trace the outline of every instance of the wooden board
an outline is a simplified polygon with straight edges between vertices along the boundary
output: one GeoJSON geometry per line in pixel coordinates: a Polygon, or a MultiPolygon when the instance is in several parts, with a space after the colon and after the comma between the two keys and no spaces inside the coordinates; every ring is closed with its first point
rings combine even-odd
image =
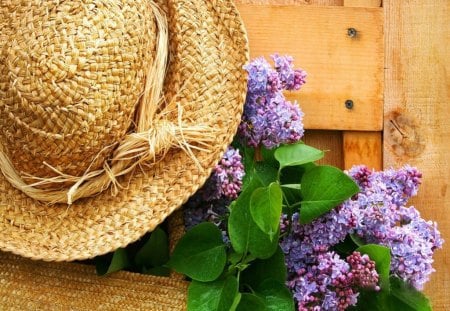
{"type": "Polygon", "coordinates": [[[384,143],[384,165],[398,167],[406,163],[416,166],[423,172],[424,178],[418,195],[412,202],[421,212],[424,218],[436,220],[445,241],[444,249],[436,252],[435,272],[426,287],[426,292],[430,297],[435,310],[449,310],[450,306],[450,214],[449,210],[450,194],[449,180],[450,172],[450,103],[449,93],[450,53],[449,47],[450,43],[450,2],[446,0],[411,0],[407,1],[387,0],[382,2],[385,10],[386,48],[385,122],[384,143]]]}
{"type": "Polygon", "coordinates": [[[344,168],[349,169],[353,166],[363,164],[371,169],[380,170],[383,168],[382,163],[382,132],[371,132],[349,131],[345,131],[343,134],[343,148],[344,168]]]}
{"type": "Polygon", "coordinates": [[[277,4],[288,5],[292,4],[311,5],[329,5],[342,6],[344,0],[235,0],[236,3],[241,4],[277,4]]]}
{"type": "Polygon", "coordinates": [[[383,106],[383,12],[381,8],[362,8],[331,6],[292,5],[288,6],[239,4],[238,8],[242,16],[249,35],[251,56],[268,56],[277,51],[294,56],[297,66],[303,67],[309,74],[307,83],[301,92],[295,92],[288,98],[298,100],[305,113],[305,128],[314,129],[361,130],[378,131],[382,129],[383,106]],[[347,35],[348,28],[355,28],[358,32],[354,38],[347,35]],[[351,109],[347,109],[344,102],[348,99],[353,100],[355,106],[351,109]]]}
{"type": "Polygon", "coordinates": [[[353,7],[381,7],[382,5],[382,0],[344,0],[344,6],[353,7]]]}
{"type": "Polygon", "coordinates": [[[305,143],[325,152],[324,158],[316,162],[320,164],[326,164],[331,165],[344,169],[343,155],[342,140],[342,131],[316,130],[307,130],[303,139],[305,143]]]}
{"type": "MultiPolygon", "coordinates": [[[[345,131],[342,133],[343,139],[343,160],[345,169],[349,169],[353,166],[363,164],[371,169],[380,170],[383,168],[382,163],[382,132],[377,132],[371,131],[365,132],[345,131]]],[[[381,7],[381,0],[344,0],[344,6],[355,7],[381,7]]],[[[383,76],[381,82],[384,83],[384,78],[383,76]]],[[[380,94],[382,94],[384,90],[380,90],[380,94]]]]}

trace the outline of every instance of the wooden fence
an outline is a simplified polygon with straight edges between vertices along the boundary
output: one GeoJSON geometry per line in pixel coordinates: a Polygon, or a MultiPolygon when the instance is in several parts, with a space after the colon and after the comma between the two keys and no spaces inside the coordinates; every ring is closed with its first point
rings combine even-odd
{"type": "Polygon", "coordinates": [[[365,164],[376,169],[392,167],[398,168],[405,164],[416,166],[424,173],[424,179],[418,195],[411,203],[417,207],[425,218],[436,220],[445,240],[444,249],[437,252],[435,266],[436,270],[426,288],[426,292],[431,298],[434,310],[450,310],[450,214],[445,207],[450,198],[448,183],[450,172],[450,130],[449,69],[450,55],[449,48],[450,2],[445,0],[236,0],[249,34],[252,56],[267,56],[275,52],[293,55],[297,66],[302,66],[309,74],[307,83],[302,91],[292,96],[300,105],[305,113],[306,142],[329,151],[325,162],[347,169],[355,164],[365,164]]]}

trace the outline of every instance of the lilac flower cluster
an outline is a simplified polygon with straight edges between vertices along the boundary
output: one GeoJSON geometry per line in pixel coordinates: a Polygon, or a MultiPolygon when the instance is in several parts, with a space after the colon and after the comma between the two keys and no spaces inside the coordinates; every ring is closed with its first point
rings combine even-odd
{"type": "Polygon", "coordinates": [[[281,240],[280,245],[286,255],[286,262],[289,270],[296,271],[304,264],[308,262],[312,257],[318,253],[328,251],[330,247],[344,240],[348,233],[356,227],[356,219],[353,213],[350,205],[344,205],[331,211],[309,224],[301,225],[299,219],[299,214],[295,213],[292,217],[292,221],[288,220],[286,215],[283,216],[281,224],[281,231],[284,232],[290,227],[290,232],[281,240]]]}
{"type": "Polygon", "coordinates": [[[421,181],[421,173],[412,167],[406,166],[399,170],[387,170],[380,172],[372,172],[363,166],[356,166],[349,171],[349,175],[360,185],[361,191],[351,204],[357,203],[358,209],[352,211],[359,220],[355,232],[367,242],[384,245],[391,249],[391,273],[396,275],[416,288],[421,290],[432,272],[433,254],[435,250],[442,247],[443,242],[435,222],[425,221],[420,215],[419,211],[413,207],[406,207],[407,200],[416,194],[421,181]]]}
{"type": "Polygon", "coordinates": [[[272,56],[275,66],[274,70],[264,58],[257,58],[245,67],[249,74],[247,98],[244,108],[244,112],[238,132],[239,137],[247,146],[255,147],[262,145],[270,149],[285,143],[292,143],[300,140],[304,132],[302,120],[303,116],[302,112],[296,103],[292,103],[286,100],[282,92],[284,90],[298,90],[305,82],[306,72],[300,69],[293,69],[293,59],[289,56],[280,56],[276,54],[272,56]]]}
{"type": "Polygon", "coordinates": [[[211,175],[203,187],[200,191],[205,201],[210,201],[225,198],[233,199],[237,198],[242,186],[242,183],[245,172],[241,156],[238,150],[230,146],[225,153],[220,161],[215,167],[211,175]]]}
{"type": "Polygon", "coordinates": [[[379,276],[375,268],[375,263],[366,255],[362,255],[358,252],[354,252],[345,260],[341,259],[339,255],[332,251],[319,252],[310,258],[310,262],[299,268],[295,272],[290,274],[288,285],[294,292],[294,297],[298,304],[298,311],[309,310],[345,310],[350,306],[356,305],[358,295],[357,288],[362,287],[375,290],[380,290],[378,283],[379,276]]]}
{"type": "Polygon", "coordinates": [[[233,199],[237,198],[242,186],[243,178],[245,174],[242,158],[238,150],[232,147],[228,147],[221,160],[215,167],[211,175],[203,187],[195,194],[189,200],[184,206],[184,217],[186,230],[202,222],[207,221],[214,223],[222,230],[225,242],[228,240],[226,229],[227,225],[226,222],[228,211],[228,206],[233,199]]]}
{"type": "Polygon", "coordinates": [[[369,257],[354,253],[345,260],[336,258],[331,248],[345,239],[348,234],[354,233],[367,242],[387,246],[391,251],[391,272],[420,290],[432,272],[433,254],[435,250],[442,247],[443,241],[437,228],[436,223],[422,219],[417,209],[405,206],[409,198],[416,194],[421,181],[421,174],[414,167],[406,166],[398,170],[372,171],[364,166],[358,166],[351,169],[348,173],[360,187],[359,193],[336,208],[307,225],[300,225],[297,212],[289,220],[285,214],[281,221],[281,230],[287,234],[279,242],[286,256],[286,263],[288,270],[288,285],[292,290],[299,306],[299,310],[312,310],[316,307],[321,310],[339,310],[345,306],[344,300],[337,302],[336,297],[344,297],[350,306],[356,302],[357,293],[353,290],[341,290],[336,287],[325,285],[323,279],[332,280],[338,275],[345,275],[343,268],[347,263],[352,273],[352,284],[377,290],[378,277],[369,257]],[[328,260],[328,269],[317,269],[318,264],[322,262],[324,254],[329,258],[334,257],[333,261],[328,260]],[[340,266],[340,273],[333,272],[332,266],[340,266]]]}
{"type": "Polygon", "coordinates": [[[378,275],[375,269],[375,264],[366,256],[355,253],[348,257],[346,262],[331,250],[331,246],[343,241],[349,232],[356,228],[357,220],[352,212],[351,204],[340,206],[309,224],[301,225],[299,221],[299,214],[295,213],[290,221],[285,214],[281,222],[281,231],[287,233],[279,243],[286,256],[285,258],[288,271],[288,286],[293,292],[298,305],[298,310],[344,310],[348,307],[356,304],[358,293],[356,287],[362,287],[378,289],[378,275]]]}

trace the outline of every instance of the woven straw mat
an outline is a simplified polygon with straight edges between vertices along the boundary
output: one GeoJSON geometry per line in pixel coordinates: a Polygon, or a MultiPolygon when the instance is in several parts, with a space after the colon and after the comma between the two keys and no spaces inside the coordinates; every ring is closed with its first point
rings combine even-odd
{"type": "MultiPolygon", "coordinates": [[[[240,17],[231,0],[157,0],[167,16],[169,27],[169,64],[164,90],[166,102],[175,100],[183,107],[182,122],[190,124],[204,124],[215,129],[213,140],[207,150],[192,150],[201,167],[184,151],[172,148],[163,158],[148,168],[135,170],[118,180],[123,187],[115,197],[107,190],[94,197],[81,199],[68,206],[63,204],[49,205],[37,202],[16,189],[0,173],[0,249],[30,258],[51,261],[66,261],[90,258],[126,246],[154,228],[183,203],[203,184],[231,141],[240,121],[246,90],[246,75],[242,67],[248,60],[247,38],[240,17]]],[[[7,142],[16,166],[30,166],[25,159],[31,154],[38,158],[47,141],[27,141],[28,137],[41,136],[36,127],[53,129],[53,136],[66,130],[71,123],[63,118],[56,118],[51,111],[70,118],[71,110],[81,108],[75,104],[93,91],[100,101],[109,103],[102,93],[120,85],[124,101],[135,101],[143,78],[139,72],[139,66],[145,66],[151,59],[133,62],[134,82],[120,75],[126,70],[114,70],[116,65],[126,69],[129,51],[135,56],[144,53],[138,48],[143,45],[151,49],[154,44],[153,40],[133,36],[144,24],[152,28],[145,0],[0,0],[0,109],[1,143],[7,142]],[[94,47],[90,41],[100,38],[110,38],[107,44],[94,47]],[[76,50],[72,50],[70,36],[77,39],[76,50]],[[39,118],[45,124],[35,124],[35,118],[39,118]],[[62,54],[63,50],[77,51],[70,54],[62,54]],[[19,114],[26,108],[31,114],[19,114]],[[101,90],[92,89],[96,84],[101,90]],[[128,27],[117,32],[122,27],[128,27]]],[[[95,129],[105,132],[105,123],[112,128],[121,123],[119,111],[127,110],[120,103],[105,110],[101,124],[92,123],[92,145],[95,146],[95,129]]],[[[80,143],[67,141],[60,157],[79,155],[80,161],[93,155],[80,149],[80,143]]],[[[109,134],[100,137],[102,142],[107,144],[120,138],[126,128],[121,128],[117,137],[109,134]]],[[[30,267],[31,263],[18,259],[17,270],[30,267]]],[[[41,171],[39,163],[26,169],[41,171]]],[[[51,266],[39,263],[47,271],[53,271],[51,266]]],[[[57,160],[59,156],[55,154],[50,160],[57,160]]],[[[75,170],[78,160],[73,160],[75,170]]],[[[78,265],[73,271],[81,271],[78,265]]]]}

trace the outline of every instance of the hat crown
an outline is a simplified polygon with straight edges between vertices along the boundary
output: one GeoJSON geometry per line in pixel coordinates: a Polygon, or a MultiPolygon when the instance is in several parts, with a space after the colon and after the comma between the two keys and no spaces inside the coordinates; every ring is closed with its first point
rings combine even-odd
{"type": "Polygon", "coordinates": [[[106,1],[84,0],[58,1],[26,1],[8,5],[9,16],[3,19],[2,27],[8,30],[0,50],[0,144],[10,159],[15,169],[25,176],[29,175],[39,178],[48,178],[55,175],[55,171],[74,176],[81,176],[87,171],[101,167],[119,141],[123,138],[133,125],[134,110],[143,91],[146,77],[146,69],[152,63],[155,47],[156,27],[152,10],[142,10],[143,1],[106,1]]]}

